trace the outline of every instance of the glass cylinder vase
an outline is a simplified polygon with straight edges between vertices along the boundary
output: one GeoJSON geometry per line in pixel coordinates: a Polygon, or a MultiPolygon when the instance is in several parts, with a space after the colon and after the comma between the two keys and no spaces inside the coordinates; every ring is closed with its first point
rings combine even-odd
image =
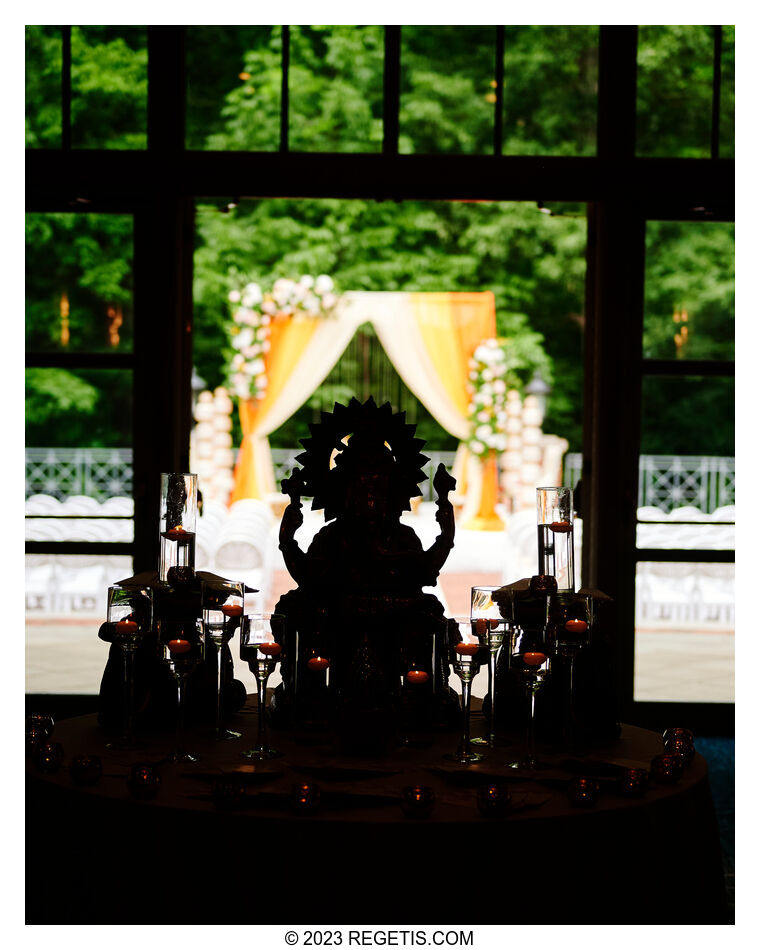
{"type": "Polygon", "coordinates": [[[194,574],[197,507],[197,475],[181,473],[161,473],[160,546],[159,576],[161,581],[173,584],[182,583],[194,574]]]}
{"type": "Polygon", "coordinates": [[[574,548],[574,518],[572,489],[565,487],[537,488],[538,558],[538,576],[553,576],[556,580],[558,592],[573,592],[575,587],[574,548]]]}

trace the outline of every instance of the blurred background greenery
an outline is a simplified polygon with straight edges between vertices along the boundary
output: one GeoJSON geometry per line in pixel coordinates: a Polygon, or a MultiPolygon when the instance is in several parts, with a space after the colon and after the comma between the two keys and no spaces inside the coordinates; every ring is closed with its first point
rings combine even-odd
{"type": "MultiPolygon", "coordinates": [[[[551,204],[552,215],[540,214],[535,203],[246,199],[225,210],[233,195],[198,202],[195,261],[194,364],[210,389],[224,382],[228,289],[242,279],[268,283],[280,276],[328,273],[339,290],[493,291],[498,333],[520,341],[529,353],[523,383],[538,369],[551,387],[544,429],[569,439],[571,452],[582,447],[583,333],[586,227],[584,206],[551,204]]],[[[48,352],[130,351],[132,344],[132,221],[129,215],[27,214],[27,349],[48,352]]],[[[521,26],[505,28],[503,154],[594,155],[598,27],[521,26]]],[[[733,358],[733,225],[718,223],[652,222],[648,223],[644,356],[660,358],[733,358]]],[[[400,152],[486,154],[493,149],[495,27],[402,27],[400,152]]],[[[382,144],[383,30],[377,26],[294,26],[290,28],[289,146],[293,151],[379,152],[382,144]]],[[[276,151],[280,146],[281,26],[187,27],[187,148],[276,151]]],[[[709,157],[713,30],[704,26],[640,27],[637,148],[640,155],[709,157]]],[[[72,32],[72,147],[138,149],[146,146],[147,52],[145,27],[73,27],[72,32]]],[[[40,368],[27,370],[27,443],[42,446],[117,446],[131,443],[129,373],[40,368]]],[[[320,389],[272,438],[273,446],[294,447],[319,409],[351,395],[391,394],[433,449],[454,448],[454,442],[408,393],[365,327],[320,389]]],[[[645,390],[642,452],[733,454],[732,386],[699,387],[700,425],[684,429],[686,402],[693,417],[693,390],[654,382],[645,390]]],[[[61,147],[60,27],[27,27],[26,143],[29,148],[61,147]]],[[[720,155],[733,156],[733,27],[723,27],[720,155]]]]}

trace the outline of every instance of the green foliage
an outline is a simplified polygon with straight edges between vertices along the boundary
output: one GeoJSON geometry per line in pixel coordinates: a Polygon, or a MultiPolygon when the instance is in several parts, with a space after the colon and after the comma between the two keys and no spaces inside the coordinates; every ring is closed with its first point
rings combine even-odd
{"type": "Polygon", "coordinates": [[[25,411],[26,415],[26,444],[32,446],[59,447],[117,447],[131,444],[132,431],[131,426],[131,375],[128,371],[98,370],[73,372],[52,368],[26,369],[25,411]]]}
{"type": "Polygon", "coordinates": [[[62,44],[60,28],[51,26],[25,26],[25,81],[26,97],[25,144],[27,148],[61,148],[61,86],[62,44]]]}
{"type": "Polygon", "coordinates": [[[147,34],[144,27],[72,27],[72,145],[84,148],[113,148],[136,149],[145,148],[147,143],[147,34]]]}
{"type": "Polygon", "coordinates": [[[61,349],[61,296],[66,293],[69,303],[69,350],[97,351],[109,348],[107,311],[109,306],[122,308],[124,321],[119,329],[120,349],[130,348],[132,340],[132,219],[127,216],[96,214],[31,214],[26,214],[26,346],[33,350],[61,349]]]}
{"type": "MultiPolygon", "coordinates": [[[[245,201],[226,216],[210,205],[197,209],[194,363],[211,388],[222,383],[229,284],[328,272],[340,290],[494,291],[499,335],[511,338],[527,360],[523,383],[535,367],[553,384],[544,428],[568,438],[572,451],[581,448],[583,310],[586,230],[584,217],[548,217],[528,203],[287,200],[245,201]]],[[[123,215],[29,215],[27,219],[27,346],[33,349],[59,349],[61,293],[70,299],[70,349],[95,350],[106,348],[106,309],[122,307],[121,348],[131,346],[132,221],[123,215]]],[[[595,142],[597,26],[514,26],[505,28],[504,154],[594,154],[595,142]]],[[[492,148],[495,91],[492,82],[496,28],[407,26],[402,28],[401,152],[486,153],[492,148]]],[[[289,143],[292,150],[378,151],[382,141],[382,27],[292,26],[289,143]]],[[[281,28],[277,26],[189,27],[187,143],[192,148],[278,150],[280,137],[281,28]]],[[[645,354],[672,357],[673,310],[688,310],[690,337],[684,355],[732,357],[733,231],[721,226],[660,223],[649,226],[645,354]]],[[[639,147],[645,154],[703,155],[709,143],[712,35],[709,27],[640,27],[639,58],[639,147]]],[[[72,28],[73,143],[75,147],[145,147],[146,59],[145,28],[90,26],[72,28]]],[[[58,377],[56,398],[42,375],[28,381],[29,436],[39,444],[119,444],[130,428],[113,403],[117,393],[130,408],[129,390],[84,373],[66,375],[74,402],[63,410],[64,377],[58,377]],[[96,404],[84,399],[89,385],[101,393],[96,404]]],[[[60,147],[60,27],[26,27],[27,147],[60,147]]],[[[365,386],[359,350],[348,352],[324,385],[275,437],[292,446],[319,409],[365,386]]],[[[724,27],[721,154],[733,154],[733,27],[724,27]]],[[[675,451],[685,410],[674,390],[675,409],[653,402],[663,451],[675,451]]],[[[452,448],[452,441],[416,401],[397,389],[431,448],[452,448]]],[[[381,353],[371,371],[390,394],[393,388],[381,353]]],[[[716,419],[718,402],[704,401],[704,419],[716,419]]]]}
{"type": "Polygon", "coordinates": [[[709,157],[713,69],[713,35],[711,26],[640,26],[638,32],[637,115],[637,154],[649,156],[709,157]]]}

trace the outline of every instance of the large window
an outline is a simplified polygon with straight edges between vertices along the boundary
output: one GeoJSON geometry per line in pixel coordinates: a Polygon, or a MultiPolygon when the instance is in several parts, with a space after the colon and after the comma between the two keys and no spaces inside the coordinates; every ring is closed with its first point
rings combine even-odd
{"type": "MultiPolygon", "coordinates": [[[[621,715],[634,715],[634,654],[637,624],[636,576],[699,562],[705,587],[730,585],[731,547],[664,547],[636,535],[638,458],[721,458],[724,472],[732,455],[729,426],[721,425],[709,447],[692,421],[704,409],[731,416],[732,311],[727,307],[733,206],[733,27],[76,27],[27,28],[27,203],[33,235],[28,332],[32,449],[123,451],[133,442],[134,541],[27,541],[27,556],[135,555],[135,570],[153,567],[158,471],[186,469],[191,418],[192,352],[202,353],[213,298],[221,315],[226,287],[199,283],[192,307],[194,233],[223,220],[233,240],[219,259],[222,274],[240,257],[240,247],[273,265],[285,255],[302,271],[346,268],[373,226],[367,217],[351,228],[339,216],[323,234],[324,267],[299,244],[299,214],[284,214],[265,231],[234,233],[248,202],[356,201],[418,215],[415,226],[435,243],[457,233],[470,202],[513,203],[558,223],[591,209],[587,267],[561,274],[534,236],[538,229],[512,218],[512,238],[506,238],[509,209],[464,231],[454,260],[501,296],[504,312],[527,313],[556,352],[550,429],[577,427],[571,443],[579,448],[582,433],[571,407],[584,401],[584,495],[597,510],[608,510],[626,485],[625,517],[603,525],[590,516],[584,523],[585,582],[605,586],[615,599],[622,647],[621,715]],[[541,287],[566,282],[564,309],[585,331],[586,374],[577,374],[579,336],[564,343],[541,287]],[[97,405],[98,427],[80,426],[75,445],[63,446],[54,420],[63,374],[69,373],[72,424],[97,405]],[[492,276],[519,273],[528,259],[545,272],[535,288],[492,276]],[[449,203],[448,218],[431,222],[413,203],[434,200],[449,203]],[[703,270],[713,275],[696,297],[679,292],[703,270]],[[119,242],[133,242],[133,266],[125,270],[119,242]],[[122,412],[133,372],[133,422],[122,412]],[[585,309],[571,310],[586,271],[585,309]],[[624,442],[624,432],[641,433],[641,444],[624,442]],[[57,249],[46,258],[44,248],[52,234],[57,249]],[[572,394],[563,408],[558,381],[572,394]],[[472,260],[488,262],[479,274],[472,260]]],[[[585,227],[563,237],[567,254],[584,253],[585,227]]],[[[729,700],[692,695],[688,703],[710,702],[710,716],[729,700]]],[[[412,251],[401,242],[393,249],[400,259],[412,251]]],[[[316,221],[307,222],[311,238],[322,233],[316,221]]],[[[47,463],[34,461],[37,479],[47,463]]]]}

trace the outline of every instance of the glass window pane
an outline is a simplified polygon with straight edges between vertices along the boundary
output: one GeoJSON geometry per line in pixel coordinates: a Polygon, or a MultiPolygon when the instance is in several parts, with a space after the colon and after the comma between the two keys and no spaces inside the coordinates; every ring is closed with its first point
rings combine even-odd
{"type": "Polygon", "coordinates": [[[61,555],[34,554],[25,556],[26,638],[26,693],[97,694],[108,656],[109,645],[98,638],[98,631],[107,614],[107,590],[110,585],[133,574],[132,560],[129,556],[61,555]]]}
{"type": "Polygon", "coordinates": [[[25,144],[27,148],[61,148],[62,140],[61,74],[62,66],[62,43],[61,26],[25,26],[25,68],[26,121],[25,144]]]}
{"type": "Polygon", "coordinates": [[[188,26],[186,36],[187,98],[186,113],[186,148],[193,149],[277,151],[280,143],[281,63],[281,26],[188,26]]]}
{"type": "Polygon", "coordinates": [[[25,378],[26,446],[35,447],[85,448],[106,447],[124,448],[132,445],[132,370],[94,369],[26,368],[25,378]]]}
{"type": "Polygon", "coordinates": [[[399,151],[403,153],[456,153],[477,154],[492,153],[493,147],[494,104],[496,100],[494,86],[495,26],[403,26],[401,30],[401,82],[399,151]]]}
{"type": "Polygon", "coordinates": [[[637,566],[634,689],[634,702],[715,702],[730,703],[734,701],[734,564],[640,562],[637,566]]]}
{"type": "Polygon", "coordinates": [[[641,450],[643,454],[734,457],[734,380],[730,378],[716,378],[649,376],[642,380],[641,450]]]}
{"type": "Polygon", "coordinates": [[[133,292],[132,288],[133,224],[131,216],[91,214],[31,214],[26,214],[26,348],[31,351],[84,352],[131,352],[133,345],[133,292]]]}
{"type": "Polygon", "coordinates": [[[734,158],[735,154],[735,26],[722,26],[721,82],[720,115],[719,158],[734,158]]]}
{"type": "Polygon", "coordinates": [[[713,34],[711,26],[696,25],[638,26],[637,123],[637,154],[644,156],[710,157],[713,69],[713,34]]]}
{"type": "Polygon", "coordinates": [[[649,221],[646,234],[645,307],[643,350],[644,358],[719,359],[734,360],[735,309],[734,224],[725,222],[676,222],[649,221]]]}
{"type": "Polygon", "coordinates": [[[147,29],[139,26],[73,26],[71,40],[72,146],[83,148],[144,149],[147,145],[147,29]]]}
{"type": "Polygon", "coordinates": [[[504,126],[503,153],[509,155],[594,155],[596,150],[597,89],[598,75],[598,26],[506,26],[505,31],[504,81],[504,126]]]}
{"type": "MultiPolygon", "coordinates": [[[[700,496],[703,492],[709,496],[710,484],[702,485],[706,473],[700,471],[705,461],[721,463],[729,460],[696,458],[690,466],[691,460],[682,457],[677,459],[680,464],[680,472],[667,471],[664,458],[659,468],[660,488],[664,477],[671,476],[675,484],[681,486],[685,496],[670,510],[652,505],[642,506],[637,527],[636,543],[638,548],[710,550],[733,550],[735,546],[734,504],[728,504],[717,507],[709,515],[699,508],[700,496]]],[[[672,483],[669,494],[674,494],[672,483]]],[[[733,470],[730,480],[733,486],[733,470]]],[[[657,457],[648,457],[653,461],[657,457]]]]}
{"type": "Polygon", "coordinates": [[[289,107],[289,148],[295,151],[378,152],[382,146],[384,31],[383,26],[292,26],[290,32],[289,107]]]}
{"type": "Polygon", "coordinates": [[[25,449],[26,541],[70,541],[131,542],[134,536],[132,487],[133,475],[131,448],[95,449],[42,447],[25,449]]]}

